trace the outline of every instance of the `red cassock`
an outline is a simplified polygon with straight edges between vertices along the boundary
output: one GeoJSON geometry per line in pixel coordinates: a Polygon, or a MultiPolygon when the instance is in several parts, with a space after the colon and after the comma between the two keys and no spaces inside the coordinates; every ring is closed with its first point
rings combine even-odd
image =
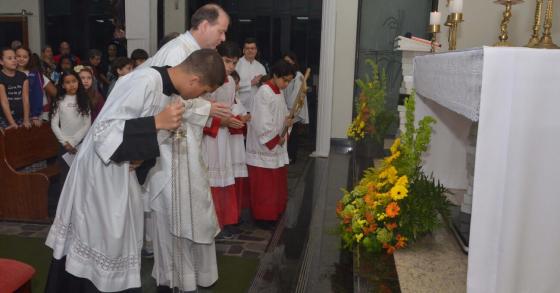
{"type": "Polygon", "coordinates": [[[271,169],[252,166],[248,165],[250,192],[250,199],[252,214],[256,220],[266,220],[273,221],[278,220],[281,215],[285,210],[288,196],[287,183],[287,167],[283,167],[275,169],[271,169]]]}

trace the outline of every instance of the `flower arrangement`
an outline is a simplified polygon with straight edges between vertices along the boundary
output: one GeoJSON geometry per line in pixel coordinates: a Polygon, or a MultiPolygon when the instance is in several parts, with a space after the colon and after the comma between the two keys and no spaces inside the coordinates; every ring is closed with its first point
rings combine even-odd
{"type": "Polygon", "coordinates": [[[385,108],[386,87],[387,79],[384,69],[380,74],[378,65],[374,61],[367,59],[366,63],[370,65],[372,69],[372,76],[366,75],[365,79],[358,79],[356,82],[360,89],[360,93],[355,105],[355,110],[356,116],[347,129],[347,136],[357,141],[364,139],[366,135],[372,138],[378,143],[382,143],[389,127],[397,117],[394,111],[390,111],[385,108]]]}
{"type": "Polygon", "coordinates": [[[448,209],[449,203],[445,197],[446,189],[432,178],[425,175],[421,170],[421,154],[426,151],[431,135],[431,124],[436,122],[431,116],[424,117],[419,123],[418,129],[414,124],[414,94],[405,100],[406,114],[406,129],[401,138],[396,139],[390,149],[391,154],[384,158],[380,166],[367,169],[358,184],[350,191],[345,190],[342,198],[337,204],[336,212],[340,222],[340,231],[345,248],[352,249],[357,246],[361,246],[370,251],[380,251],[384,249],[390,254],[397,249],[406,247],[409,242],[415,240],[418,236],[431,231],[440,224],[438,213],[442,214],[445,219],[449,214],[448,209]]]}

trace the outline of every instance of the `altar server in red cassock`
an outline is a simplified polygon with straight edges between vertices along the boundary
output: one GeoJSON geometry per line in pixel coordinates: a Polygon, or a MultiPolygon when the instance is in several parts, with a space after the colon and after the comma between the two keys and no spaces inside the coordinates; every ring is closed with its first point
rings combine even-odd
{"type": "Polygon", "coordinates": [[[256,93],[251,111],[251,120],[248,124],[246,154],[249,176],[252,214],[255,220],[266,221],[276,221],[285,210],[287,199],[287,166],[289,162],[286,143],[287,135],[282,136],[282,131],[285,126],[290,127],[293,122],[288,118],[289,112],[281,90],[286,88],[295,75],[293,66],[281,59],[271,68],[270,79],[263,84],[256,93]]]}
{"type": "MultiPolygon", "coordinates": [[[[230,133],[228,128],[235,129],[241,129],[244,125],[241,121],[234,117],[224,119],[214,119],[211,126],[203,128],[205,135],[203,141],[203,157],[208,166],[208,174],[214,205],[220,226],[222,230],[221,236],[225,238],[231,238],[232,230],[230,225],[237,224],[239,217],[238,202],[235,190],[235,182],[232,164],[232,157],[230,143],[230,133]]],[[[229,75],[234,70],[240,54],[240,50],[236,44],[231,42],[227,42],[220,44],[217,48],[218,52],[222,57],[226,70],[227,76],[224,84],[207,98],[210,102],[218,102],[231,108],[234,103],[236,88],[233,78],[229,75]]]]}

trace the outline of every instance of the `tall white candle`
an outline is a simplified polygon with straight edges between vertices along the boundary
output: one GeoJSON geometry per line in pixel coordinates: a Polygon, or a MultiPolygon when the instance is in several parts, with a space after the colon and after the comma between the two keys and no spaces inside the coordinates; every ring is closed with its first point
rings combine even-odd
{"type": "Polygon", "coordinates": [[[436,11],[437,12],[431,12],[430,15],[430,25],[436,25],[441,23],[441,13],[436,11]]]}
{"type": "Polygon", "coordinates": [[[463,0],[452,0],[449,5],[450,12],[453,13],[461,13],[463,9],[463,0]]]}

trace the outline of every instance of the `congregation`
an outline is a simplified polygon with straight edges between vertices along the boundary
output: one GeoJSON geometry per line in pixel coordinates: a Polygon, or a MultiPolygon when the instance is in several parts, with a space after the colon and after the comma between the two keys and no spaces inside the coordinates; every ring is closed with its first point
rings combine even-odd
{"type": "Polygon", "coordinates": [[[304,81],[295,53],[287,52],[267,70],[258,60],[257,40],[249,37],[241,44],[224,39],[231,19],[219,5],[209,4],[198,9],[192,16],[190,30],[164,38],[157,53],[152,56],[142,49],[133,50],[130,56],[124,56],[120,43],[109,43],[106,53],[91,48],[83,59],[73,53],[69,42],[61,42],[56,56],[51,46],[45,46],[38,55],[17,43],[0,50],[0,128],[4,130],[38,127],[45,123],[49,124],[60,145],[58,164],[61,169],[58,208],[46,244],[54,250],[46,292],[76,292],[76,288],[98,291],[126,291],[140,288],[140,256],[154,255],[155,261],[152,273],[162,293],[177,287],[182,291],[194,291],[198,286],[209,287],[218,279],[214,239],[228,239],[241,231],[235,226],[244,221],[251,221],[260,228],[272,230],[288,205],[287,166],[296,159],[297,138],[283,130],[309,123],[304,91],[302,111],[290,113],[300,97],[304,81]],[[191,220],[184,220],[181,215],[190,215],[191,220]],[[185,209],[185,198],[191,205],[185,209]]]}

